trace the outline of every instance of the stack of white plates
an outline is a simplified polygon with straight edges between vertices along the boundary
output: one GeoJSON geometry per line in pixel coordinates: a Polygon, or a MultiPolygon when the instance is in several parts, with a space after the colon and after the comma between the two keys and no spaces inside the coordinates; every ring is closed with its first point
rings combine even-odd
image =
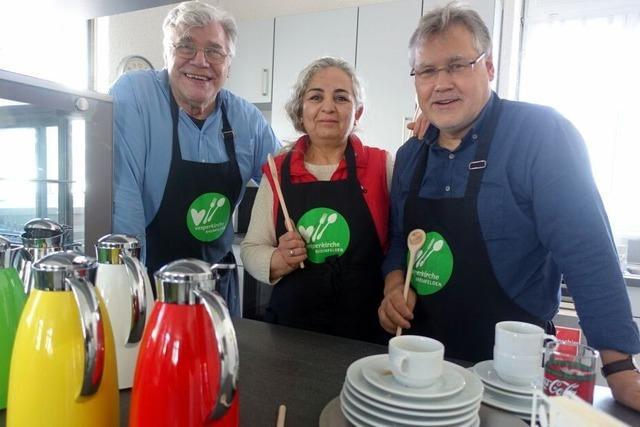
{"type": "Polygon", "coordinates": [[[483,393],[483,384],[474,374],[459,366],[449,362],[444,362],[442,375],[432,386],[421,388],[410,388],[402,385],[394,379],[389,369],[388,354],[383,354],[363,358],[351,364],[347,371],[345,382],[340,397],[341,408],[348,421],[355,426],[392,427],[407,427],[411,426],[434,427],[479,427],[480,421],[478,414],[483,393]]]}
{"type": "MultiPolygon", "coordinates": [[[[473,372],[481,379],[485,387],[482,402],[486,404],[513,414],[523,419],[529,420],[531,416],[533,394],[535,389],[533,385],[529,386],[516,385],[506,382],[499,377],[494,367],[493,360],[489,360],[480,362],[470,369],[473,372]]],[[[540,377],[542,377],[543,372],[541,367],[540,377]]]]}

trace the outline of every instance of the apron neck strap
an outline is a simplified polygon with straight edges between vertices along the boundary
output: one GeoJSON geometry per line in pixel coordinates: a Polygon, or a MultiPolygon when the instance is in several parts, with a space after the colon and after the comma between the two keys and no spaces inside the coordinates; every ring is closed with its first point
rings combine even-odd
{"type": "MultiPolygon", "coordinates": [[[[221,100],[220,104],[222,119],[222,130],[221,130],[223,137],[226,151],[229,161],[236,162],[236,157],[234,139],[234,132],[229,123],[224,102],[221,100]]],[[[181,154],[179,146],[178,130],[179,108],[171,89],[170,85],[169,87],[170,104],[173,126],[173,142],[172,146],[173,158],[177,159],[181,158],[181,154]]]]}
{"type": "Polygon", "coordinates": [[[494,135],[497,124],[502,108],[502,100],[496,96],[487,114],[487,117],[478,136],[476,152],[474,160],[468,164],[469,174],[466,189],[465,197],[477,196],[480,188],[482,177],[487,166],[487,158],[494,135]]]}
{"type": "MultiPolygon", "coordinates": [[[[487,118],[483,126],[479,135],[474,161],[469,163],[469,174],[466,187],[465,198],[476,197],[479,191],[483,173],[487,166],[487,159],[491,144],[502,108],[502,100],[495,95],[495,99],[490,109],[487,113],[487,118]]],[[[418,154],[415,170],[410,188],[410,194],[418,194],[427,167],[430,148],[430,144],[423,143],[418,154]]]]}
{"type": "MultiPolygon", "coordinates": [[[[347,169],[347,180],[351,182],[357,182],[356,162],[354,149],[350,141],[347,141],[347,145],[345,148],[345,153],[344,153],[347,169]]],[[[290,173],[290,164],[292,156],[293,148],[287,154],[282,164],[282,168],[281,172],[282,176],[281,179],[282,183],[286,185],[291,184],[290,173]]]]}

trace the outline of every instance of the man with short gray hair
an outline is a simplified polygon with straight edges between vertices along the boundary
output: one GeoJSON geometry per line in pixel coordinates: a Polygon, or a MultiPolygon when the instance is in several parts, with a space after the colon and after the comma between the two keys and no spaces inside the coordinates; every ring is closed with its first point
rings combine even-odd
{"type": "Polygon", "coordinates": [[[493,358],[495,323],[505,320],[517,320],[538,325],[553,333],[552,319],[558,311],[562,274],[574,299],[581,326],[590,345],[601,351],[605,375],[617,400],[640,411],[640,377],[631,355],[640,352],[640,339],[634,322],[606,213],[591,174],[587,150],[579,133],[569,121],[548,107],[500,99],[489,87],[495,75],[489,31],[476,12],[451,4],[425,14],[410,40],[410,60],[420,107],[431,124],[423,139],[412,138],[397,153],[391,196],[391,247],[384,264],[385,296],[378,310],[381,325],[392,334],[398,327],[443,341],[447,356],[475,362],[493,358]],[[427,231],[427,238],[415,261],[408,300],[403,298],[408,232],[417,228],[427,231]]]}
{"type": "MultiPolygon", "coordinates": [[[[113,232],[137,235],[145,244],[145,262],[151,275],[169,262],[182,258],[194,257],[213,263],[236,263],[231,249],[234,234],[230,216],[244,194],[245,186],[250,179],[259,180],[267,154],[277,151],[280,145],[269,125],[255,106],[223,88],[228,77],[237,39],[237,29],[234,19],[227,13],[213,6],[195,1],[181,3],[169,12],[163,24],[165,69],[158,71],[138,71],[122,75],[110,90],[114,100],[114,189],[113,232]]],[[[218,289],[225,298],[232,314],[240,314],[237,275],[232,273],[221,277],[218,289]]]]}

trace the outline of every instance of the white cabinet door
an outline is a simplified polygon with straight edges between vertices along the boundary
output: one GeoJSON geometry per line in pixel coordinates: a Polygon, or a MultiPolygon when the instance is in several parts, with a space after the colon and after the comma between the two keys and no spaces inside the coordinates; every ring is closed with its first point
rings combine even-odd
{"type": "Polygon", "coordinates": [[[360,122],[358,133],[365,144],[385,149],[394,155],[405,140],[406,121],[412,119],[415,107],[415,91],[408,61],[408,45],[409,39],[420,18],[421,8],[421,0],[399,0],[391,2],[360,7],[358,22],[358,38],[356,68],[365,85],[365,105],[364,114],[360,122]]]}
{"type": "MultiPolygon", "coordinates": [[[[498,68],[501,36],[502,16],[502,0],[467,0],[464,2],[478,13],[489,29],[493,43],[493,62],[497,71],[498,68]]],[[[423,0],[423,15],[436,7],[443,6],[447,4],[450,0],[423,0]]],[[[495,80],[493,83],[495,87],[495,80]]]]}
{"type": "Polygon", "coordinates": [[[230,75],[224,87],[253,103],[271,103],[271,94],[272,76],[274,19],[258,21],[248,22],[238,22],[238,40],[236,50],[236,56],[231,64],[230,75]]]}
{"type": "Polygon", "coordinates": [[[276,18],[275,27],[274,52],[274,70],[272,108],[272,127],[277,137],[283,142],[295,140],[298,134],[293,128],[284,110],[284,106],[289,97],[291,89],[300,71],[313,60],[322,56],[334,56],[342,58],[353,64],[355,60],[357,17],[357,8],[348,8],[323,12],[301,15],[280,17],[276,18]]]}

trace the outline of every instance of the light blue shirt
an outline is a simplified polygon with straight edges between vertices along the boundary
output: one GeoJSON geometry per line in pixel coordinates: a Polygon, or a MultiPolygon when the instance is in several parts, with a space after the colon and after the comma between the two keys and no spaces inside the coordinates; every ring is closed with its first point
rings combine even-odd
{"type": "MultiPolygon", "coordinates": [[[[166,70],[158,71],[134,71],[123,75],[116,81],[110,91],[114,101],[114,127],[113,131],[114,163],[113,183],[114,187],[113,232],[132,234],[145,241],[145,230],[154,218],[161,204],[170,167],[172,148],[172,121],[170,109],[168,74],[166,70]]],[[[208,163],[220,163],[228,160],[221,131],[222,125],[220,101],[224,101],[228,120],[234,132],[235,151],[243,183],[239,201],[244,193],[244,186],[252,179],[258,183],[262,174],[261,167],[266,161],[267,155],[279,150],[280,144],[261,113],[254,105],[222,88],[217,97],[215,110],[206,120],[201,130],[196,126],[183,109],[179,110],[178,131],[181,153],[184,160],[208,163]]],[[[224,253],[218,253],[209,247],[202,257],[205,261],[216,262],[231,249],[234,235],[231,220],[222,237],[224,253]]]]}
{"type": "MultiPolygon", "coordinates": [[[[496,278],[507,295],[522,308],[541,319],[551,319],[558,312],[560,279],[562,273],[574,300],[582,328],[590,345],[600,349],[611,349],[633,354],[640,352],[638,330],[632,318],[630,306],[606,213],[592,175],[586,146],[581,136],[571,123],[551,108],[526,103],[503,100],[503,108],[491,145],[478,197],[478,215],[482,233],[496,278]]],[[[431,143],[427,168],[419,193],[422,198],[461,198],[465,194],[470,162],[474,160],[477,146],[477,130],[485,119],[486,106],[457,149],[451,152],[435,143],[439,131],[433,126],[428,129],[424,141],[413,139],[404,144],[397,153],[392,183],[390,237],[391,245],[383,266],[384,275],[402,267],[407,254],[403,229],[404,206],[415,170],[419,150],[425,142],[431,143]]],[[[489,103],[495,102],[495,93],[489,103]]]]}

